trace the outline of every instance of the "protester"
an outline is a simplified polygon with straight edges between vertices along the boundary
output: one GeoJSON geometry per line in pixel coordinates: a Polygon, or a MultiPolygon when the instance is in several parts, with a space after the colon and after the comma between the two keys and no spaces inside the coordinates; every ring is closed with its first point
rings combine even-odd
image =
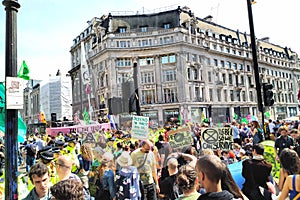
{"type": "Polygon", "coordinates": [[[258,121],[257,120],[253,120],[252,122],[252,126],[250,130],[251,134],[253,138],[253,144],[257,144],[263,141],[264,139],[263,133],[258,121]]]}
{"type": "Polygon", "coordinates": [[[201,195],[198,199],[199,200],[212,200],[216,199],[221,200],[230,200],[234,198],[234,196],[229,192],[225,190],[222,190],[222,186],[221,181],[224,171],[225,166],[217,155],[205,155],[201,156],[197,162],[196,168],[198,175],[199,185],[205,189],[206,193],[201,195]]]}
{"type": "Polygon", "coordinates": [[[114,171],[115,171],[113,159],[113,154],[106,152],[103,156],[102,160],[99,162],[101,163],[97,170],[99,171],[99,176],[97,180],[96,184],[98,187],[97,193],[95,199],[96,200],[116,200],[116,195],[114,177],[114,171]]]}
{"type": "Polygon", "coordinates": [[[250,200],[254,200],[265,199],[268,197],[264,197],[261,193],[260,194],[259,187],[261,187],[267,190],[269,189],[267,184],[270,180],[270,176],[272,168],[272,166],[270,163],[266,162],[263,156],[264,152],[264,148],[262,144],[256,144],[254,145],[253,146],[253,157],[254,158],[243,161],[242,175],[245,179],[245,183],[243,185],[242,191],[249,199],[250,200]]]}
{"type": "Polygon", "coordinates": [[[169,173],[169,177],[168,175],[166,178],[159,182],[160,186],[160,195],[161,199],[168,200],[173,200],[177,199],[182,192],[179,190],[178,185],[176,179],[177,179],[178,169],[178,162],[176,158],[174,157],[172,157],[168,159],[167,164],[167,169],[169,173]]]}
{"type": "Polygon", "coordinates": [[[27,197],[22,200],[48,200],[51,198],[50,189],[49,191],[50,181],[49,172],[47,166],[41,162],[34,165],[30,168],[29,174],[29,178],[34,187],[27,196],[27,197]]]}
{"type": "Polygon", "coordinates": [[[283,188],[283,187],[285,180],[289,175],[300,174],[300,162],[299,157],[295,151],[290,149],[285,148],[285,149],[282,150],[280,155],[279,158],[281,166],[280,171],[280,177],[278,185],[279,190],[281,191],[283,188]]]}
{"type": "Polygon", "coordinates": [[[178,185],[179,189],[184,193],[178,197],[177,200],[197,200],[200,195],[197,191],[198,182],[197,173],[194,167],[193,167],[189,165],[185,165],[180,168],[178,173],[177,180],[178,185]]]}
{"type": "Polygon", "coordinates": [[[123,200],[128,199],[133,200],[137,200],[141,199],[141,196],[139,182],[139,177],[137,169],[135,166],[132,166],[132,159],[128,151],[123,151],[116,161],[120,167],[116,175],[116,182],[115,180],[116,186],[116,196],[118,200],[123,200]]]}
{"type": "Polygon", "coordinates": [[[285,148],[289,148],[293,146],[294,144],[293,138],[292,137],[288,135],[288,129],[285,127],[283,126],[279,128],[280,136],[276,138],[275,143],[274,149],[275,149],[276,158],[278,161],[281,151],[285,148]]]}
{"type": "Polygon", "coordinates": [[[141,147],[132,152],[131,156],[133,161],[133,166],[137,167],[141,181],[143,182],[143,186],[144,190],[144,195],[145,199],[157,200],[157,196],[160,192],[158,181],[156,166],[156,160],[154,154],[151,150],[151,149],[153,145],[149,140],[145,140],[143,141],[142,142],[141,147]]]}
{"type": "Polygon", "coordinates": [[[84,144],[80,146],[80,152],[81,152],[78,156],[78,158],[80,166],[78,170],[79,170],[78,176],[79,176],[85,188],[89,188],[89,173],[91,169],[93,161],[93,157],[92,150],[87,144],[84,144]]]}
{"type": "Polygon", "coordinates": [[[289,199],[294,200],[300,200],[300,175],[298,174],[299,175],[293,174],[295,175],[291,175],[286,178],[282,191],[278,198],[278,200],[286,200],[289,196],[289,199]]]}
{"type": "Polygon", "coordinates": [[[51,193],[55,200],[84,200],[84,192],[82,183],[79,180],[75,179],[66,179],[68,180],[64,180],[57,183],[53,186],[51,188],[51,193]]]}

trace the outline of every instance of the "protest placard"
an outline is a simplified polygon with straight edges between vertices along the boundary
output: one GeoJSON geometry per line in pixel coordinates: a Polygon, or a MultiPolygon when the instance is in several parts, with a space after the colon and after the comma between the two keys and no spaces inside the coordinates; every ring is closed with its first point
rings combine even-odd
{"type": "Polygon", "coordinates": [[[189,126],[184,128],[180,128],[176,130],[172,130],[167,133],[169,139],[169,143],[173,150],[174,149],[181,149],[187,146],[191,146],[193,142],[192,134],[191,134],[189,126]]]}
{"type": "Polygon", "coordinates": [[[233,139],[233,129],[228,127],[223,127],[225,128],[211,128],[201,129],[202,139],[202,145],[203,149],[211,149],[215,150],[216,149],[227,150],[232,149],[233,139]]]}
{"type": "Polygon", "coordinates": [[[132,123],[132,130],[131,137],[137,139],[145,140],[148,139],[148,131],[149,121],[149,117],[137,116],[133,116],[132,123]]]}

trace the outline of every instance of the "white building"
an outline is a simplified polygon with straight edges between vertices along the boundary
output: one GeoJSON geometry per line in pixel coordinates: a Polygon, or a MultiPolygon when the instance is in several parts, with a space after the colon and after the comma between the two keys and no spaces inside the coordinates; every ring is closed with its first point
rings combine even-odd
{"type": "Polygon", "coordinates": [[[47,121],[51,121],[51,115],[52,113],[56,113],[56,120],[63,120],[65,119],[72,120],[72,97],[71,78],[68,76],[53,76],[55,77],[50,76],[47,80],[41,82],[40,85],[40,111],[44,112],[47,121]]]}

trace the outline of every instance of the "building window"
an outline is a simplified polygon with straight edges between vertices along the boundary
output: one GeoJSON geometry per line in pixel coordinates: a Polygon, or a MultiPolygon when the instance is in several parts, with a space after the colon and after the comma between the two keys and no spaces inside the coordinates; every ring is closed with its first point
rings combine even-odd
{"type": "Polygon", "coordinates": [[[244,76],[242,74],[240,78],[241,78],[241,80],[240,85],[244,85],[245,84],[244,81],[244,76]]]}
{"type": "Polygon", "coordinates": [[[119,84],[126,82],[127,82],[132,78],[133,74],[131,73],[120,73],[116,76],[118,77],[117,82],[119,84]]]}
{"type": "Polygon", "coordinates": [[[217,89],[217,98],[218,102],[221,102],[221,89],[217,89]]]}
{"type": "Polygon", "coordinates": [[[149,65],[153,65],[154,61],[154,59],[150,57],[151,58],[140,58],[139,61],[139,65],[142,66],[149,65]]]}
{"type": "Polygon", "coordinates": [[[252,103],[253,101],[253,91],[249,91],[249,98],[252,103]]]}
{"type": "Polygon", "coordinates": [[[126,27],[119,27],[118,30],[119,28],[119,33],[125,33],[126,31],[126,27]]]}
{"type": "Polygon", "coordinates": [[[174,70],[164,70],[163,73],[163,81],[168,82],[177,80],[176,79],[176,71],[174,70]]]}
{"type": "Polygon", "coordinates": [[[226,74],[224,74],[226,73],[222,74],[222,80],[225,85],[226,83],[226,74]]]}
{"type": "Polygon", "coordinates": [[[226,62],[226,66],[229,70],[231,67],[231,62],[229,61],[226,62]]]}
{"type": "Polygon", "coordinates": [[[214,59],[214,66],[218,66],[218,60],[216,59],[214,59]]]}
{"type": "Polygon", "coordinates": [[[245,102],[246,100],[246,96],[245,91],[242,91],[242,101],[245,102]]]}
{"type": "Polygon", "coordinates": [[[211,62],[210,64],[210,58],[206,58],[205,61],[208,67],[209,65],[210,67],[211,62]]]}
{"type": "Polygon", "coordinates": [[[234,94],[233,90],[230,90],[230,100],[233,101],[234,101],[234,94]]]}
{"type": "Polygon", "coordinates": [[[172,63],[176,62],[176,58],[175,55],[165,55],[167,56],[162,56],[161,61],[162,64],[172,63]]]}
{"type": "MultiPolygon", "coordinates": [[[[247,71],[250,72],[251,70],[251,69],[250,65],[247,65],[247,71]]],[[[272,75],[273,75],[273,74],[272,73],[272,75]]]]}
{"type": "Polygon", "coordinates": [[[236,70],[237,70],[237,63],[233,63],[233,69],[236,70]]]}
{"type": "Polygon", "coordinates": [[[225,63],[222,59],[220,62],[222,68],[223,67],[224,68],[225,67],[225,63]]]}
{"type": "Polygon", "coordinates": [[[142,99],[142,104],[150,104],[155,103],[155,91],[153,90],[142,90],[142,97],[141,101],[142,99]]]}
{"type": "Polygon", "coordinates": [[[140,29],[141,27],[141,32],[147,32],[148,30],[148,26],[141,26],[140,29]]]}
{"type": "Polygon", "coordinates": [[[165,88],[164,91],[164,102],[166,103],[170,103],[177,102],[177,95],[176,88],[165,88]]]}
{"type": "Polygon", "coordinates": [[[243,70],[243,64],[239,64],[239,70],[243,70]]]}
{"type": "Polygon", "coordinates": [[[240,95],[240,91],[236,91],[237,101],[241,102],[239,101],[241,101],[240,95]]]}
{"type": "Polygon", "coordinates": [[[208,82],[210,82],[211,84],[212,80],[211,73],[212,72],[208,71],[208,82]]]}
{"type": "Polygon", "coordinates": [[[198,80],[198,76],[199,78],[198,74],[198,70],[196,69],[194,69],[194,80],[198,80]]]}
{"type": "Polygon", "coordinates": [[[128,58],[118,58],[117,61],[117,66],[120,67],[127,66],[131,66],[131,60],[128,58]]]}
{"type": "Polygon", "coordinates": [[[224,90],[224,101],[227,102],[228,101],[227,96],[227,90],[224,90]]]}
{"type": "Polygon", "coordinates": [[[229,84],[233,85],[231,84],[233,84],[232,74],[229,74],[228,80],[229,78],[229,84]]]}
{"type": "Polygon", "coordinates": [[[144,83],[154,83],[155,82],[154,79],[154,73],[152,72],[142,72],[141,75],[141,79],[142,77],[141,82],[144,83]]]}
{"type": "Polygon", "coordinates": [[[226,53],[230,53],[230,48],[226,48],[226,53]]]}
{"type": "Polygon", "coordinates": [[[170,29],[171,27],[170,23],[165,23],[164,25],[163,23],[163,28],[166,29],[170,29]]]}
{"type": "Polygon", "coordinates": [[[117,42],[117,47],[122,48],[130,47],[130,41],[117,41],[116,44],[117,42]]]}
{"type": "Polygon", "coordinates": [[[189,68],[188,67],[187,72],[188,80],[191,80],[191,69],[189,68]]]}
{"type": "Polygon", "coordinates": [[[213,90],[211,89],[209,89],[209,101],[213,102],[213,90]]]}

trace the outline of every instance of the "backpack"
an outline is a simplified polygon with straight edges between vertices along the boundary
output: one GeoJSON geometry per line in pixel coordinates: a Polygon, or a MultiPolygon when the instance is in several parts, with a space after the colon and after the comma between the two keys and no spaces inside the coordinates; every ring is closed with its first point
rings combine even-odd
{"type": "Polygon", "coordinates": [[[29,154],[34,155],[36,155],[37,151],[37,149],[35,145],[34,144],[30,144],[29,149],[30,150],[29,154]]]}

